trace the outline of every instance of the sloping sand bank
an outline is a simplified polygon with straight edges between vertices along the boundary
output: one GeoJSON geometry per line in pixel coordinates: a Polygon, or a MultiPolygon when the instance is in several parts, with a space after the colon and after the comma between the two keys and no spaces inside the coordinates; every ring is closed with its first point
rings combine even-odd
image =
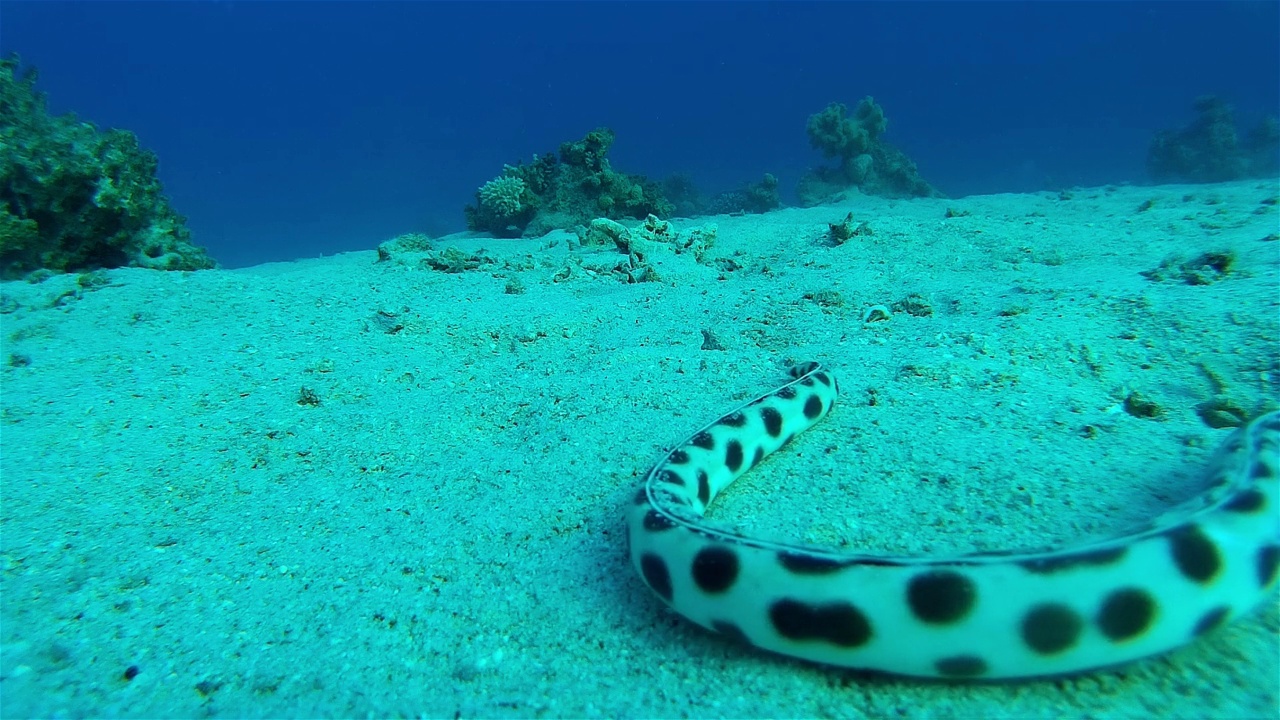
{"type": "Polygon", "coordinates": [[[660,245],[648,255],[659,281],[630,283],[611,269],[627,258],[612,248],[571,251],[567,232],[531,242],[446,238],[466,253],[484,247],[495,262],[456,275],[423,267],[411,252],[380,262],[375,251],[234,271],[105,273],[105,286],[71,277],[3,285],[1,715],[65,716],[931,717],[1265,717],[1277,715],[1280,621],[1274,604],[1168,656],[1075,677],[1009,684],[949,684],[877,677],[770,656],[699,629],[663,608],[626,561],[622,509],[658,451],[743,400],[776,386],[786,360],[820,359],[837,373],[845,393],[832,415],[732,488],[712,512],[774,535],[890,552],[950,552],[1067,542],[1137,524],[1195,493],[1201,468],[1228,430],[1209,428],[1195,410],[1204,401],[1250,414],[1275,403],[1280,381],[1280,288],[1276,182],[1081,190],[1069,193],[892,202],[861,197],[842,206],[674,222],[678,230],[715,222],[718,238],[701,263],[660,245]],[[833,247],[822,238],[849,210],[873,232],[833,247]]]}

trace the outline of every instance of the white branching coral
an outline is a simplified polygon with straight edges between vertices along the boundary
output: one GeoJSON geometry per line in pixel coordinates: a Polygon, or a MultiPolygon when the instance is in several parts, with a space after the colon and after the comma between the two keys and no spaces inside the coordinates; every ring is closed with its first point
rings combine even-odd
{"type": "Polygon", "coordinates": [[[509,217],[519,214],[524,208],[522,198],[526,189],[525,183],[521,178],[509,176],[500,176],[484,184],[479,191],[480,202],[483,207],[498,216],[509,217]]]}

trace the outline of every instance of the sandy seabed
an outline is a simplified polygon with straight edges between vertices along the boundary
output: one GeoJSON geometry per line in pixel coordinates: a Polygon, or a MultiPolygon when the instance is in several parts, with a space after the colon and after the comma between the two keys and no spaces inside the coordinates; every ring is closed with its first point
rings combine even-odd
{"type": "Polygon", "coordinates": [[[828,668],[763,653],[700,629],[669,611],[639,580],[625,555],[624,507],[658,453],[730,407],[776,386],[788,361],[819,359],[839,376],[844,394],[832,415],[730,489],[712,513],[774,535],[887,552],[937,553],[1065,543],[1138,524],[1194,494],[1206,460],[1229,431],[1207,427],[1195,407],[1209,401],[1251,412],[1275,406],[1280,388],[1280,247],[1276,181],[1206,186],[1110,187],[1055,193],[902,201],[857,197],[837,206],[673,221],[677,230],[715,223],[716,243],[702,259],[658,245],[649,255],[656,281],[627,283],[615,248],[574,249],[569,232],[519,242],[455,236],[437,242],[494,260],[458,274],[429,269],[414,252],[366,252],[237,270],[188,273],[118,270],[82,284],[75,275],[1,286],[0,444],[0,713],[5,717],[387,716],[572,717],[1251,718],[1280,717],[1280,615],[1273,597],[1258,611],[1169,655],[1073,677],[989,684],[925,682],[828,668]],[[826,228],[852,211],[872,232],[832,246],[826,228]],[[1125,398],[1141,398],[1157,417],[1125,412],[1125,398]]]}

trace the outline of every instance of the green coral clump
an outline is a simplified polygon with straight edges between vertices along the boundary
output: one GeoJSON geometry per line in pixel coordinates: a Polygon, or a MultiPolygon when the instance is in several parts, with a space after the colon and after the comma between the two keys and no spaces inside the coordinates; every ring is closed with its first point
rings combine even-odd
{"type": "Polygon", "coordinates": [[[132,132],[114,129],[103,131],[70,115],[49,116],[43,94],[35,91],[36,73],[31,69],[18,78],[19,60],[15,57],[0,59],[0,278],[15,278],[40,269],[63,272],[130,266],[170,270],[190,270],[216,267],[203,249],[193,244],[184,219],[171,208],[156,175],[158,162],[154,154],[141,148],[132,132]]]}
{"type": "Polygon", "coordinates": [[[1155,182],[1184,182],[1207,183],[1230,181],[1248,177],[1268,177],[1274,175],[1280,167],[1280,124],[1274,116],[1266,117],[1242,139],[1238,135],[1233,111],[1230,105],[1217,96],[1207,95],[1196,99],[1193,106],[1198,116],[1180,130],[1163,130],[1155,134],[1148,148],[1147,171],[1155,182]]]}
{"type": "Polygon", "coordinates": [[[669,215],[674,207],[665,198],[659,184],[641,176],[622,173],[612,169],[606,156],[616,137],[608,127],[589,132],[581,141],[562,143],[558,156],[550,153],[536,156],[531,163],[505,167],[502,175],[488,182],[477,191],[476,204],[464,208],[469,229],[493,233],[500,237],[537,236],[558,228],[568,229],[598,218],[620,219],[626,217],[643,218],[650,214],[669,215]]]}
{"type": "Polygon", "coordinates": [[[765,173],[761,181],[747,184],[737,189],[721,193],[712,198],[705,206],[706,214],[761,214],[781,207],[782,203],[778,190],[779,184],[777,177],[770,173],[765,173]]]}
{"type": "Polygon", "coordinates": [[[847,106],[841,103],[832,103],[822,111],[809,117],[806,128],[812,146],[823,153],[824,157],[838,159],[838,167],[821,167],[806,174],[801,180],[799,190],[802,204],[809,206],[818,204],[846,189],[855,187],[868,194],[890,197],[935,197],[941,195],[921,177],[915,164],[899,150],[881,139],[888,126],[883,109],[869,96],[863,99],[851,115],[847,106]]]}
{"type": "Polygon", "coordinates": [[[887,128],[887,121],[882,108],[869,96],[861,101],[851,118],[847,106],[842,103],[832,103],[821,112],[810,116],[806,126],[811,145],[829,158],[840,158],[842,163],[848,163],[857,157],[870,152],[874,143],[887,128]]]}

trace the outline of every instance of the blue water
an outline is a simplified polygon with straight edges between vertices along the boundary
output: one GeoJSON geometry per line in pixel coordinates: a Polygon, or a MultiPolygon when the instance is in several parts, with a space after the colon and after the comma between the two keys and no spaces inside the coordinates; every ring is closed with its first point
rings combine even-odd
{"type": "Polygon", "coordinates": [[[160,178],[200,244],[227,267],[367,248],[404,231],[445,233],[463,229],[462,208],[503,166],[551,150],[601,124],[618,132],[611,156],[615,169],[654,176],[688,171],[706,193],[724,190],[773,172],[790,202],[800,173],[824,160],[807,142],[805,120],[828,104],[874,96],[889,116],[888,140],[904,150],[936,188],[951,196],[1146,181],[1144,162],[1152,134],[1191,121],[1193,98],[1211,92],[1231,102],[1244,129],[1280,107],[1280,5],[1274,2],[1066,3],[380,3],[9,3],[0,8],[0,50],[37,67],[52,110],[132,131],[161,158],[160,178]]]}

